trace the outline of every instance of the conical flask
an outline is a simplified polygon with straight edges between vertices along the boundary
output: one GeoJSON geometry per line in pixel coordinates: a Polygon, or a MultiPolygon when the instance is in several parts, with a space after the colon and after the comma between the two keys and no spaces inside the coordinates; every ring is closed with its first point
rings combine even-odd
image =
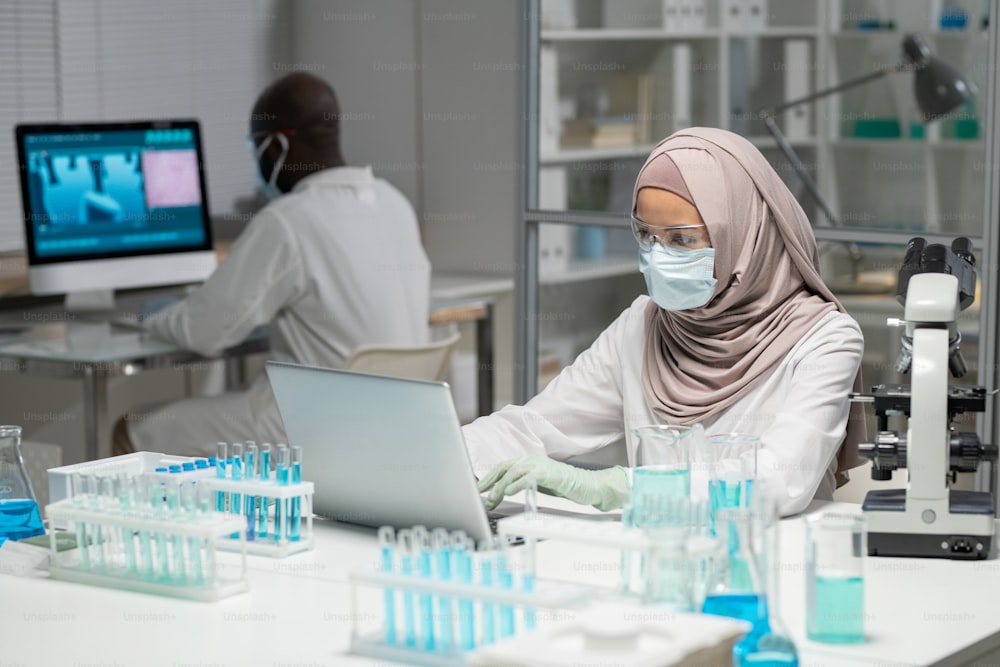
{"type": "Polygon", "coordinates": [[[721,509],[716,513],[716,533],[726,544],[727,553],[703,603],[702,612],[732,617],[750,622],[753,628],[734,648],[734,665],[741,667],[752,665],[775,667],[795,667],[798,663],[796,650],[780,620],[777,591],[778,517],[776,502],[764,493],[753,493],[747,504],[737,507],[721,509]]]}
{"type": "Polygon", "coordinates": [[[0,425],[0,544],[9,539],[15,540],[44,534],[44,529],[35,495],[22,458],[20,448],[21,426],[0,425]]]}

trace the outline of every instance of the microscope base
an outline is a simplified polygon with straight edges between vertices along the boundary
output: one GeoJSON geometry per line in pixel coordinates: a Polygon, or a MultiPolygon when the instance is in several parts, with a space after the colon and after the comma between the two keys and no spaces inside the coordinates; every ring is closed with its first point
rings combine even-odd
{"type": "Polygon", "coordinates": [[[923,557],[974,560],[990,558],[992,551],[995,524],[993,495],[987,492],[950,490],[947,504],[926,501],[906,500],[906,489],[874,490],[867,494],[862,508],[868,523],[867,541],[869,556],[923,557]],[[924,519],[931,512],[935,518],[930,524],[924,519]]]}

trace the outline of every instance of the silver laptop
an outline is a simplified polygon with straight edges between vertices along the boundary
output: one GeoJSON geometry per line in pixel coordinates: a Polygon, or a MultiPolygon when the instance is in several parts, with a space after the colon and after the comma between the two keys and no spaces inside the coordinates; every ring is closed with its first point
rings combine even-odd
{"type": "Polygon", "coordinates": [[[413,380],[270,361],[265,366],[284,425],[288,443],[303,448],[303,479],[315,482],[313,512],[325,518],[370,526],[390,525],[402,529],[419,524],[453,530],[462,529],[477,541],[491,536],[490,522],[476,484],[449,386],[445,383],[413,380]]]}

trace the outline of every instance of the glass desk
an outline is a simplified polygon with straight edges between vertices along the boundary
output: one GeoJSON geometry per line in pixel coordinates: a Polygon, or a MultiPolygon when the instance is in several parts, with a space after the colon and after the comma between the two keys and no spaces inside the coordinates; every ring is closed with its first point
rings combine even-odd
{"type": "MultiPolygon", "coordinates": [[[[110,450],[102,453],[99,446],[101,434],[108,433],[107,384],[110,377],[135,375],[145,370],[168,368],[183,370],[188,366],[221,359],[226,362],[227,388],[233,389],[244,384],[246,378],[245,363],[247,356],[268,351],[269,345],[266,329],[255,330],[244,342],[227,349],[216,357],[207,358],[164,341],[142,330],[105,321],[75,318],[71,321],[19,321],[16,325],[0,323],[0,371],[20,373],[39,377],[76,378],[82,380],[85,456],[90,461],[110,454],[110,450]]],[[[488,296],[463,299],[432,299],[429,321],[433,325],[474,321],[476,329],[478,408],[480,414],[487,414],[493,411],[493,299],[488,296]]]]}

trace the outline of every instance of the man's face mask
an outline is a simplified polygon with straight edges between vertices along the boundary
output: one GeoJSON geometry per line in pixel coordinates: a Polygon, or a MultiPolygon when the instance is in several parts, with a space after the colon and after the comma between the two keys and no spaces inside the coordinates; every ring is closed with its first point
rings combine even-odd
{"type": "Polygon", "coordinates": [[[669,311],[680,311],[704,306],[712,299],[717,280],[713,277],[715,252],[713,248],[706,248],[691,250],[682,250],[664,246],[659,243],[652,243],[649,248],[639,248],[640,270],[645,279],[649,295],[658,306],[669,311]]]}
{"type": "Polygon", "coordinates": [[[289,151],[289,140],[282,132],[274,132],[266,137],[264,141],[255,149],[254,154],[257,170],[258,187],[267,200],[271,201],[284,194],[278,187],[276,181],[289,151]],[[283,148],[273,167],[270,176],[265,180],[261,171],[260,159],[275,136],[283,148]]]}

